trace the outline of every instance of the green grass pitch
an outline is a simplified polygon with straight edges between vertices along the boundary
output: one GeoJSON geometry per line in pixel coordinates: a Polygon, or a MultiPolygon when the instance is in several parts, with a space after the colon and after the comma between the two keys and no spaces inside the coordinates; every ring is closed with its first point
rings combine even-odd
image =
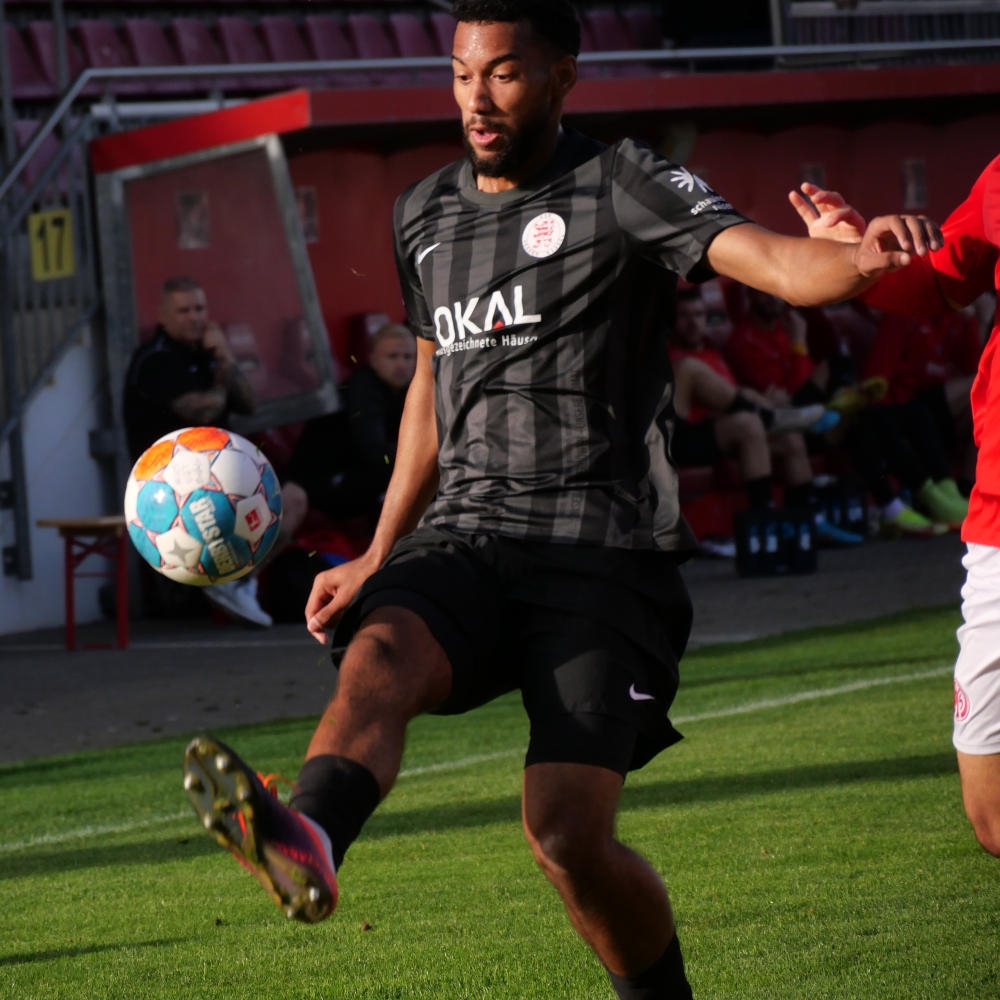
{"type": "MultiPolygon", "coordinates": [[[[0,999],[9,1000],[288,998],[607,1000],[613,996],[600,967],[571,931],[553,891],[534,867],[519,828],[520,768],[527,730],[518,698],[508,697],[460,719],[422,718],[412,726],[402,777],[349,854],[342,872],[340,908],[331,920],[313,927],[287,922],[248,875],[200,830],[180,786],[183,738],[0,767],[0,999]]],[[[951,682],[957,612],[942,609],[865,624],[701,650],[684,658],[681,692],[672,715],[687,739],[628,780],[618,834],[652,861],[670,888],[695,997],[719,1000],[995,1000],[1000,993],[1000,862],[980,850],[964,817],[950,738],[951,682]]],[[[255,766],[295,776],[315,719],[220,731],[255,766]]]]}

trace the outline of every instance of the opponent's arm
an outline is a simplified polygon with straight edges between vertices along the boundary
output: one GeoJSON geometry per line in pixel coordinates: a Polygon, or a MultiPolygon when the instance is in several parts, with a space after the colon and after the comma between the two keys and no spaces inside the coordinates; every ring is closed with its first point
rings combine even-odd
{"type": "Polygon", "coordinates": [[[396,460],[373,539],[365,553],[356,559],[321,573],[315,579],[305,610],[308,631],[321,643],[326,643],[326,628],[335,623],[362,584],[382,563],[396,541],[414,529],[434,494],[438,481],[438,445],[434,404],[434,391],[431,361],[437,342],[420,339],[418,343],[416,370],[408,390],[399,432],[396,460]]]}
{"type": "Polygon", "coordinates": [[[872,220],[860,242],[850,243],[781,235],[751,223],[734,226],[719,233],[710,244],[707,253],[708,263],[717,273],[778,296],[793,306],[814,306],[831,304],[852,298],[873,284],[884,274],[906,267],[914,254],[921,256],[941,245],[938,228],[921,216],[880,216],[872,220]]]}

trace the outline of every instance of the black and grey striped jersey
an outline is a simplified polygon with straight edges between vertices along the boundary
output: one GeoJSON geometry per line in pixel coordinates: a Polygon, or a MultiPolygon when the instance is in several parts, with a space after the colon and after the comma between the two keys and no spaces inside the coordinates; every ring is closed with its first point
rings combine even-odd
{"type": "Polygon", "coordinates": [[[469,162],[459,160],[411,187],[397,201],[394,214],[396,256],[409,322],[420,336],[438,341],[433,363],[441,483],[423,522],[469,533],[491,533],[525,539],[643,549],[688,548],[691,536],[680,514],[676,472],[668,458],[673,386],[666,346],[666,325],[678,274],[697,280],[711,273],[703,261],[710,240],[723,229],[746,220],[696,176],[631,139],[608,146],[566,130],[550,165],[535,180],[499,195],[479,192],[469,162]]]}

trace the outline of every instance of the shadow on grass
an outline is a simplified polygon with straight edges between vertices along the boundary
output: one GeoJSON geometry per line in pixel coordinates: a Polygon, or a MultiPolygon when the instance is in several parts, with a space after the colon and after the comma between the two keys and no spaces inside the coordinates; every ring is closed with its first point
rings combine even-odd
{"type": "MultiPolygon", "coordinates": [[[[626,787],[621,808],[624,812],[656,805],[662,806],[707,803],[786,791],[878,781],[907,779],[956,774],[957,770],[953,752],[784,768],[755,773],[732,773],[705,778],[657,781],[626,787]]],[[[425,809],[417,809],[395,812],[390,809],[375,815],[365,830],[365,838],[405,835],[409,833],[439,831],[450,828],[468,828],[497,823],[520,821],[520,799],[510,796],[425,809]]]]}
{"type": "MultiPolygon", "coordinates": [[[[952,752],[937,753],[774,769],[757,773],[731,773],[710,777],[656,781],[625,788],[621,810],[715,802],[788,791],[889,780],[900,780],[956,774],[956,763],[952,752]]],[[[179,837],[153,837],[144,841],[103,845],[81,842],[75,847],[27,848],[0,859],[0,880],[49,875],[62,871],[142,865],[154,866],[175,861],[185,861],[222,852],[214,840],[199,830],[192,816],[192,833],[179,837]]],[[[457,829],[469,829],[503,823],[520,823],[520,800],[514,795],[394,812],[391,805],[375,814],[363,833],[365,840],[457,829]]]]}
{"type": "Polygon", "coordinates": [[[166,863],[189,860],[222,851],[218,844],[201,830],[193,814],[191,836],[155,837],[141,841],[134,840],[121,844],[98,844],[82,840],[71,847],[27,847],[0,857],[0,880],[49,875],[61,871],[77,871],[87,868],[116,868],[143,865],[157,866],[166,863]]]}
{"type": "Polygon", "coordinates": [[[126,949],[130,950],[140,948],[157,948],[178,944],[188,939],[183,937],[173,939],[157,939],[141,942],[130,941],[126,943],[104,943],[85,946],[17,953],[0,957],[0,967],[20,965],[27,965],[38,962],[46,962],[126,949]]]}

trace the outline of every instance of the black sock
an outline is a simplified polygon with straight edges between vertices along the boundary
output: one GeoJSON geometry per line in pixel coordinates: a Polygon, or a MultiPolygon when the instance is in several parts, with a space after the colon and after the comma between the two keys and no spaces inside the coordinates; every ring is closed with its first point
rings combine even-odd
{"type": "Polygon", "coordinates": [[[826,402],[828,395],[820,386],[808,379],[793,395],[791,401],[793,406],[801,407],[826,402]]]}
{"type": "Polygon", "coordinates": [[[652,966],[639,975],[633,976],[618,976],[608,972],[611,983],[620,1000],[692,1000],[692,991],[685,974],[684,965],[678,939],[676,933],[666,951],[652,966]]]}
{"type": "Polygon", "coordinates": [[[770,429],[774,421],[774,414],[772,409],[754,402],[737,392],[732,401],[726,409],[726,413],[734,413],[744,411],[756,413],[759,417],[764,425],[765,429],[770,429]]]}
{"type": "Polygon", "coordinates": [[[763,476],[745,480],[744,485],[750,509],[755,510],[760,510],[768,508],[772,505],[773,498],[772,481],[771,476],[763,476]]]}
{"type": "Polygon", "coordinates": [[[345,854],[380,801],[381,793],[374,775],[364,766],[347,758],[335,755],[319,755],[306,761],[299,774],[296,790],[291,797],[290,805],[313,820],[326,831],[331,841],[335,868],[339,870],[345,854]]]}
{"type": "Polygon", "coordinates": [[[807,482],[793,486],[786,487],[784,504],[786,508],[807,508],[810,506],[812,489],[811,483],[807,482]]]}

